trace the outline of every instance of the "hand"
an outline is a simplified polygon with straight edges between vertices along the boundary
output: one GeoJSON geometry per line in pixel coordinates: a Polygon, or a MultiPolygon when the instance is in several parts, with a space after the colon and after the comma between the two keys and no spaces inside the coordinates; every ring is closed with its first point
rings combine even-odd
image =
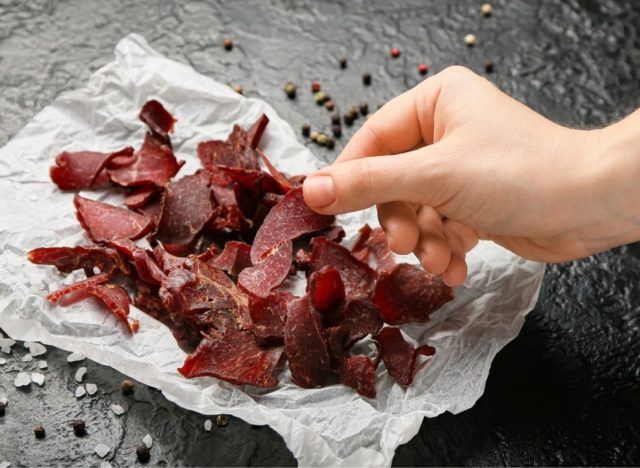
{"type": "Polygon", "coordinates": [[[318,213],[337,214],[354,211],[377,205],[379,220],[386,233],[392,250],[400,254],[415,253],[425,269],[434,274],[442,274],[444,281],[453,286],[462,284],[466,277],[465,255],[481,239],[489,239],[524,257],[538,261],[555,262],[578,258],[609,248],[623,237],[628,228],[613,229],[612,224],[620,213],[615,213],[613,200],[608,196],[616,168],[603,166],[601,149],[606,138],[601,130],[588,131],[565,128],[550,121],[503,93],[485,79],[462,67],[450,67],[389,102],[369,118],[348,144],[334,164],[315,173],[306,179],[303,187],[306,203],[318,213]]]}

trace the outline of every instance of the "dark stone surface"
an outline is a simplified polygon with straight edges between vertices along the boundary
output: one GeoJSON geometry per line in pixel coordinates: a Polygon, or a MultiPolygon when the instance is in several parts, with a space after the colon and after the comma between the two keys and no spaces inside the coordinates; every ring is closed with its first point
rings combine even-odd
{"type": "MultiPolygon", "coordinates": [[[[484,19],[479,12],[481,1],[337,1],[315,2],[284,0],[244,2],[49,0],[0,0],[0,145],[6,142],[36,113],[60,93],[81,86],[92,72],[111,60],[114,44],[130,31],[142,34],[157,50],[223,82],[242,84],[247,95],[262,97],[296,128],[306,121],[329,132],[329,113],[312,101],[308,82],[317,78],[343,112],[352,104],[367,101],[372,108],[420,81],[416,64],[425,61],[434,73],[456,62],[481,72],[485,58],[495,61],[495,71],[489,78],[508,93],[551,118],[567,125],[588,126],[605,123],[637,107],[640,90],[640,6],[639,2],[580,0],[495,1],[493,17],[484,19]],[[288,80],[300,84],[297,101],[288,101],[282,89],[288,80]],[[475,48],[466,48],[462,38],[472,32],[479,38],[475,48]],[[236,42],[232,52],[224,52],[221,40],[228,35],[236,42]],[[360,75],[372,72],[373,86],[363,88],[360,75]],[[394,60],[388,55],[390,46],[400,47],[402,56],[394,60]],[[347,70],[340,70],[336,61],[343,55],[349,58],[347,70]]],[[[640,453],[640,247],[636,244],[578,262],[549,267],[539,301],[518,338],[496,357],[484,395],[474,408],[458,416],[446,415],[425,421],[418,436],[397,451],[395,465],[639,465],[640,453]]],[[[154,390],[137,384],[133,397],[123,396],[118,388],[123,375],[93,363],[67,364],[64,352],[49,349],[46,385],[23,391],[13,388],[16,371],[35,365],[19,361],[25,350],[18,344],[7,365],[0,367],[0,386],[9,393],[9,407],[0,421],[0,459],[20,465],[99,465],[93,449],[100,441],[113,448],[107,457],[114,466],[135,463],[135,448],[147,432],[153,436],[152,465],[288,465],[296,463],[280,438],[268,428],[254,428],[232,417],[227,427],[203,431],[204,417],[174,406],[154,390]],[[98,395],[76,400],[73,375],[79,364],[89,368],[85,381],[98,384],[98,395]],[[76,416],[86,419],[88,436],[76,439],[69,425],[76,416]],[[40,422],[48,433],[42,442],[35,439],[31,427],[40,422]],[[114,401],[128,410],[119,418],[108,409],[114,401]]],[[[327,162],[339,151],[333,151],[311,148],[327,162]]]]}

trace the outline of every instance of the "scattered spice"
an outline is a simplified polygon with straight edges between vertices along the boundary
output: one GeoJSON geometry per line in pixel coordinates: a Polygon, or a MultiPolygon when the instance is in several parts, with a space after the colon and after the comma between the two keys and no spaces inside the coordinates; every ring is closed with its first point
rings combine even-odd
{"type": "Polygon", "coordinates": [[[474,46],[476,42],[476,38],[475,35],[471,34],[467,34],[464,39],[465,42],[467,46],[472,47],[474,46]]]}
{"type": "Polygon", "coordinates": [[[329,137],[327,137],[325,145],[328,149],[334,149],[335,145],[335,141],[333,138],[329,137]]]}
{"type": "Polygon", "coordinates": [[[37,439],[43,439],[45,436],[45,431],[44,427],[40,424],[34,426],[33,430],[34,434],[37,439]]]}
{"type": "Polygon", "coordinates": [[[358,119],[359,115],[359,106],[354,104],[354,105],[351,106],[350,112],[349,112],[353,120],[354,120],[358,119]]]}
{"type": "Polygon", "coordinates": [[[331,115],[331,121],[333,125],[340,125],[341,121],[341,118],[339,114],[337,113],[335,113],[331,115]]]}
{"type": "Polygon", "coordinates": [[[284,88],[286,94],[289,99],[293,99],[297,96],[296,95],[297,88],[295,84],[291,82],[287,82],[284,88]]]}
{"type": "Polygon", "coordinates": [[[343,57],[339,59],[339,64],[341,69],[346,69],[347,67],[347,58],[345,57],[343,57]]]}
{"type": "Polygon", "coordinates": [[[86,392],[91,396],[97,393],[97,385],[92,383],[88,383],[84,386],[86,387],[86,392]]]}
{"type": "Polygon", "coordinates": [[[35,342],[31,343],[29,343],[28,349],[32,357],[36,357],[45,354],[47,350],[46,347],[39,343],[35,342]]]}
{"type": "Polygon", "coordinates": [[[86,433],[86,428],[85,421],[81,419],[77,419],[73,421],[72,425],[74,433],[77,437],[81,437],[85,435],[86,433]]]}
{"type": "Polygon", "coordinates": [[[69,354],[66,359],[68,363],[72,363],[81,361],[85,359],[85,355],[78,353],[72,352],[74,353],[69,354]]]}
{"type": "Polygon", "coordinates": [[[33,372],[35,373],[31,373],[31,378],[32,382],[40,386],[42,386],[44,384],[45,380],[45,375],[39,373],[33,372]]]}
{"type": "Polygon", "coordinates": [[[353,124],[353,119],[354,121],[352,114],[349,112],[344,115],[343,118],[345,125],[350,126],[354,125],[353,124]]]}
{"type": "Polygon", "coordinates": [[[29,375],[25,372],[19,372],[16,376],[14,380],[14,385],[17,387],[25,387],[30,385],[31,383],[31,379],[29,375]]]}
{"type": "Polygon", "coordinates": [[[241,85],[237,84],[238,85],[234,85],[232,89],[237,93],[243,95],[243,87],[241,85]]]}
{"type": "Polygon", "coordinates": [[[319,133],[316,140],[317,144],[318,144],[322,146],[326,146],[328,137],[327,136],[327,135],[323,133],[319,133]]]}
{"type": "Polygon", "coordinates": [[[314,94],[314,98],[317,104],[320,105],[324,104],[329,98],[324,92],[320,91],[314,94]]]}
{"type": "Polygon", "coordinates": [[[319,134],[320,133],[316,131],[312,131],[310,134],[310,137],[312,141],[316,142],[318,138],[319,134]]]}
{"type": "Polygon", "coordinates": [[[488,3],[486,3],[481,6],[481,10],[482,14],[486,17],[491,16],[492,12],[492,6],[488,3]]]}
{"type": "Polygon", "coordinates": [[[134,382],[128,379],[126,379],[122,381],[121,385],[121,389],[124,395],[129,395],[133,393],[134,387],[134,382]]]}
{"type": "Polygon", "coordinates": [[[75,391],[75,395],[78,399],[83,397],[86,395],[86,391],[84,387],[81,385],[77,387],[75,391]]]}
{"type": "Polygon", "coordinates": [[[304,137],[309,137],[311,128],[310,124],[306,123],[304,124],[303,124],[301,128],[301,132],[304,137]]]}
{"type": "Polygon", "coordinates": [[[485,60],[484,64],[484,68],[486,73],[492,73],[494,69],[494,65],[493,61],[489,60],[485,60]]]}
{"type": "Polygon", "coordinates": [[[325,104],[326,109],[330,111],[333,111],[335,106],[333,100],[328,100],[325,104]]]}
{"type": "Polygon", "coordinates": [[[206,419],[204,423],[204,429],[206,432],[210,432],[212,428],[212,424],[213,424],[211,420],[210,419],[206,419]]]}
{"type": "Polygon", "coordinates": [[[321,86],[319,82],[315,81],[311,82],[311,91],[314,93],[316,93],[320,91],[321,90],[321,86]]]}
{"type": "Polygon", "coordinates": [[[418,70],[421,75],[424,75],[428,73],[429,69],[428,65],[423,63],[420,63],[418,66],[418,70]]]}
{"type": "Polygon", "coordinates": [[[216,418],[215,423],[216,421],[216,426],[220,427],[224,427],[228,425],[228,416],[226,415],[220,414],[222,415],[217,415],[216,418]]]}
{"type": "Polygon", "coordinates": [[[390,53],[393,58],[398,58],[401,54],[400,50],[398,48],[394,47],[392,49],[391,47],[390,53]]]}
{"type": "Polygon", "coordinates": [[[83,379],[87,372],[87,368],[85,367],[79,367],[76,372],[74,377],[75,379],[78,383],[82,383],[83,379]]]}
{"type": "Polygon", "coordinates": [[[151,448],[153,444],[153,440],[150,434],[148,434],[143,437],[143,443],[149,448],[151,448]]]}
{"type": "Polygon", "coordinates": [[[225,38],[223,41],[223,45],[225,50],[229,51],[233,49],[233,41],[229,38],[225,38]]]}
{"type": "Polygon", "coordinates": [[[0,416],[4,416],[5,415],[6,403],[4,402],[0,402],[0,416]]]}
{"type": "Polygon", "coordinates": [[[332,132],[334,136],[334,137],[339,138],[342,136],[342,129],[340,125],[333,125],[332,128],[332,132]]]}
{"type": "Polygon", "coordinates": [[[101,443],[96,446],[94,450],[97,455],[101,458],[104,458],[109,452],[111,450],[110,447],[105,444],[101,443]]]}
{"type": "Polygon", "coordinates": [[[366,116],[369,112],[368,104],[365,102],[364,102],[359,105],[359,107],[360,113],[364,116],[366,116]]]}
{"type": "Polygon", "coordinates": [[[362,80],[364,85],[368,86],[371,85],[372,78],[370,73],[364,73],[362,76],[362,80]]]}
{"type": "Polygon", "coordinates": [[[125,411],[123,407],[117,404],[112,404],[110,407],[114,414],[115,414],[118,416],[122,415],[125,411]]]}
{"type": "Polygon", "coordinates": [[[145,444],[141,444],[136,447],[136,454],[139,462],[141,463],[145,463],[149,462],[150,458],[150,448],[145,444]]]}

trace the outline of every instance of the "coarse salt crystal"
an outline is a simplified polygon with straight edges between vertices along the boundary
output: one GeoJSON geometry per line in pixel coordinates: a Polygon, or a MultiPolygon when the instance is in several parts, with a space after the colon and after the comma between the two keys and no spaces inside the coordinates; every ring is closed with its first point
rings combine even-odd
{"type": "Polygon", "coordinates": [[[75,379],[78,383],[82,383],[83,380],[85,375],[86,375],[87,369],[86,367],[81,367],[79,368],[78,368],[75,374],[75,379]]]}
{"type": "Polygon", "coordinates": [[[46,347],[39,343],[35,342],[30,344],[28,348],[30,352],[30,354],[34,357],[40,356],[46,353],[47,349],[46,347]]]}
{"type": "Polygon", "coordinates": [[[18,373],[14,381],[15,386],[18,387],[24,387],[30,385],[31,381],[30,375],[25,372],[21,372],[19,373],[18,373]]]}
{"type": "Polygon", "coordinates": [[[109,452],[110,451],[110,447],[102,443],[100,443],[94,448],[95,452],[100,458],[104,458],[109,452]]]}
{"type": "Polygon", "coordinates": [[[206,419],[204,423],[204,430],[208,432],[211,431],[213,423],[212,422],[210,419],[206,419]]]}
{"type": "Polygon", "coordinates": [[[117,404],[112,404],[110,408],[117,416],[122,415],[125,411],[123,407],[117,404]]]}
{"type": "Polygon", "coordinates": [[[85,385],[87,393],[91,396],[97,393],[97,385],[92,383],[88,383],[85,385]]]}
{"type": "Polygon", "coordinates": [[[72,363],[81,361],[85,359],[85,357],[83,354],[74,352],[74,353],[69,354],[67,357],[67,362],[72,363]]]}
{"type": "Polygon", "coordinates": [[[76,388],[75,393],[76,398],[82,398],[84,395],[85,397],[86,392],[85,388],[81,385],[76,388]]]}
{"type": "Polygon", "coordinates": [[[7,361],[6,360],[5,358],[0,358],[0,365],[5,365],[7,361]]]}
{"type": "Polygon", "coordinates": [[[34,359],[33,358],[31,354],[27,354],[23,356],[21,360],[24,362],[30,362],[34,359]]]}
{"type": "Polygon", "coordinates": [[[47,369],[48,367],[47,361],[41,360],[39,361],[38,362],[38,368],[41,369],[47,369]]]}
{"type": "Polygon", "coordinates": [[[152,437],[148,434],[146,435],[145,435],[143,439],[143,443],[149,448],[151,448],[153,443],[152,437]]]}
{"type": "Polygon", "coordinates": [[[45,381],[45,377],[43,374],[37,373],[35,373],[35,372],[31,374],[31,380],[38,385],[41,386],[43,385],[45,381]]]}

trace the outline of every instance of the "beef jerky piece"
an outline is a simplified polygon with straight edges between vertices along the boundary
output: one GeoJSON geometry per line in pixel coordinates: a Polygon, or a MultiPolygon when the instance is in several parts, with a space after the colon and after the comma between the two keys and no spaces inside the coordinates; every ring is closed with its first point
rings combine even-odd
{"type": "Polygon", "coordinates": [[[267,388],[276,386],[278,382],[273,373],[282,353],[282,347],[262,347],[257,344],[252,333],[248,331],[238,329],[234,324],[233,320],[225,320],[223,324],[212,330],[203,338],[195,352],[187,357],[182,367],[177,370],[187,378],[210,376],[238,385],[250,385],[267,388]]]}
{"type": "Polygon", "coordinates": [[[324,385],[330,370],[330,362],[328,350],[324,338],[319,314],[311,306],[308,297],[304,297],[290,302],[284,329],[284,340],[285,352],[288,356],[292,379],[295,384],[304,388],[312,388],[324,385]]]}
{"type": "Polygon", "coordinates": [[[198,259],[204,262],[209,262],[216,258],[220,253],[218,246],[212,243],[204,250],[202,244],[204,238],[200,237],[197,243],[195,248],[197,253],[198,259]]]}
{"type": "Polygon", "coordinates": [[[345,289],[347,299],[364,298],[369,296],[373,288],[376,276],[375,272],[366,264],[354,258],[347,249],[322,237],[316,237],[311,241],[312,249],[311,258],[309,264],[309,271],[314,272],[319,270],[328,265],[334,266],[340,273],[345,289]]]}
{"type": "Polygon", "coordinates": [[[138,326],[137,321],[128,321],[129,309],[129,297],[127,292],[122,287],[115,284],[108,283],[104,285],[100,284],[90,286],[86,291],[93,296],[97,298],[106,305],[109,310],[125,325],[131,334],[137,331],[138,326]]]}
{"type": "Polygon", "coordinates": [[[55,303],[63,297],[69,294],[85,291],[91,286],[107,282],[110,276],[106,273],[101,273],[103,274],[96,275],[70,285],[64,287],[47,295],[46,299],[51,303],[55,303]]]}
{"type": "Polygon", "coordinates": [[[166,251],[162,245],[163,244],[159,244],[153,249],[154,257],[161,269],[166,273],[168,273],[173,270],[177,268],[181,268],[184,264],[186,258],[175,256],[166,251]]]}
{"type": "Polygon", "coordinates": [[[311,274],[307,286],[308,293],[311,303],[314,307],[323,317],[323,323],[326,322],[325,318],[331,319],[336,313],[345,300],[345,288],[338,270],[331,265],[327,265],[318,271],[311,274]]]}
{"type": "Polygon", "coordinates": [[[128,239],[122,238],[115,238],[108,242],[107,244],[118,252],[124,257],[132,261],[134,260],[134,251],[138,248],[134,242],[128,239]]]}
{"type": "Polygon", "coordinates": [[[376,366],[373,360],[369,356],[356,355],[345,356],[341,364],[334,372],[341,383],[355,390],[360,395],[370,398],[376,398],[375,377],[375,370],[376,366]]]}
{"type": "Polygon", "coordinates": [[[158,192],[157,188],[154,186],[144,186],[135,189],[126,195],[125,200],[125,205],[130,209],[140,209],[144,207],[149,204],[151,200],[155,197],[158,192]]]}
{"type": "Polygon", "coordinates": [[[373,301],[379,308],[383,319],[386,323],[394,325],[412,322],[428,322],[430,314],[447,302],[453,299],[453,290],[443,282],[441,277],[432,276],[421,268],[417,266],[408,264],[399,264],[390,271],[381,273],[377,281],[373,297],[373,301]]]}
{"type": "Polygon", "coordinates": [[[208,261],[208,263],[220,269],[225,271],[232,276],[238,276],[241,271],[252,266],[250,255],[251,246],[245,243],[237,241],[230,241],[225,243],[223,251],[216,257],[208,261]]]}
{"type": "Polygon", "coordinates": [[[146,250],[137,247],[133,252],[134,264],[139,278],[148,283],[157,286],[159,286],[166,277],[164,272],[152,257],[146,250]]]}
{"type": "Polygon", "coordinates": [[[68,273],[80,269],[84,269],[88,276],[93,275],[94,268],[98,268],[101,273],[106,273],[110,275],[118,271],[128,274],[129,268],[122,257],[115,251],[107,248],[99,247],[79,247],[62,247],[40,248],[35,249],[29,252],[27,257],[30,262],[37,264],[53,265],[61,272],[68,273]]]}
{"type": "Polygon", "coordinates": [[[354,255],[359,251],[365,248],[368,240],[372,232],[371,228],[368,224],[364,224],[359,230],[359,235],[351,250],[354,255]]]}
{"type": "Polygon", "coordinates": [[[161,103],[155,100],[150,100],[144,104],[139,114],[140,120],[146,124],[154,137],[159,141],[167,146],[171,147],[171,142],[168,134],[173,132],[173,127],[176,120],[162,105],[161,103]]]}
{"type": "Polygon", "coordinates": [[[164,195],[164,202],[155,237],[166,245],[175,244],[190,245],[211,217],[214,208],[209,187],[209,178],[206,173],[199,171],[194,174],[183,177],[179,181],[168,183],[164,195]]]}
{"type": "Polygon", "coordinates": [[[358,260],[364,263],[368,264],[371,251],[370,251],[369,247],[366,246],[356,251],[352,252],[352,256],[358,260]]]}
{"type": "Polygon", "coordinates": [[[112,181],[118,185],[125,187],[132,187],[144,185],[154,185],[162,187],[167,184],[183,165],[185,161],[177,161],[175,156],[170,147],[164,145],[150,134],[147,134],[141,147],[138,151],[136,160],[130,166],[120,167],[108,170],[112,181]]]}
{"type": "Polygon", "coordinates": [[[92,240],[96,242],[106,242],[119,238],[134,240],[140,238],[152,230],[153,225],[147,217],[122,208],[117,207],[100,202],[84,198],[77,194],[74,197],[74,204],[77,210],[77,218],[92,240]]]}
{"type": "Polygon", "coordinates": [[[305,234],[323,229],[333,224],[335,217],[315,213],[305,204],[301,187],[287,193],[280,203],[273,207],[258,230],[255,237],[251,252],[252,261],[256,263],[273,248],[286,241],[295,239],[305,234]]]}
{"type": "Polygon", "coordinates": [[[271,175],[279,185],[282,193],[286,193],[292,189],[293,187],[290,181],[279,171],[275,167],[267,157],[260,149],[256,148],[256,152],[260,157],[271,175]]]}
{"type": "Polygon", "coordinates": [[[299,248],[296,252],[294,260],[294,265],[297,270],[304,271],[308,270],[309,263],[311,260],[311,252],[303,248],[299,248]]]}
{"type": "Polygon", "coordinates": [[[383,321],[378,308],[368,300],[355,299],[350,301],[340,310],[339,317],[339,324],[345,327],[346,331],[345,342],[345,348],[350,348],[354,343],[368,335],[376,336],[379,333],[383,325],[383,321]]]}
{"type": "Polygon", "coordinates": [[[252,150],[256,150],[261,140],[263,134],[266,127],[269,122],[269,118],[264,114],[262,114],[255,123],[251,126],[247,132],[246,144],[246,148],[250,148],[252,150]]]}
{"type": "Polygon", "coordinates": [[[253,324],[253,331],[259,345],[270,345],[283,344],[284,328],[289,303],[296,298],[293,294],[285,291],[274,290],[267,298],[252,297],[250,303],[250,313],[253,324]]]}
{"type": "Polygon", "coordinates": [[[288,178],[288,179],[294,189],[295,188],[302,187],[303,183],[306,178],[306,175],[295,175],[288,178]]]}
{"type": "Polygon", "coordinates": [[[405,386],[409,385],[413,381],[414,375],[415,362],[418,355],[432,356],[436,351],[432,346],[425,345],[415,348],[406,342],[399,328],[391,327],[384,327],[378,335],[374,338],[379,349],[380,355],[390,375],[399,383],[405,386]]]}
{"type": "Polygon", "coordinates": [[[216,216],[213,216],[207,224],[206,229],[214,232],[226,229],[237,232],[246,232],[252,225],[251,221],[246,218],[240,207],[236,192],[234,188],[216,186],[212,184],[211,188],[214,198],[220,209],[216,216]]]}
{"type": "Polygon", "coordinates": [[[281,194],[285,193],[278,182],[269,174],[260,170],[250,170],[232,167],[219,166],[218,169],[225,174],[228,178],[237,183],[245,191],[253,194],[258,193],[261,195],[265,193],[270,193],[281,194]]]}
{"type": "Polygon", "coordinates": [[[93,187],[98,188],[107,186],[111,184],[110,180],[104,171],[105,166],[108,161],[114,158],[122,156],[131,156],[134,149],[129,147],[117,152],[111,153],[92,152],[88,151],[74,152],[63,152],[58,155],[55,160],[55,165],[50,168],[50,176],[53,182],[62,190],[76,190],[87,189],[93,187]]]}
{"type": "Polygon", "coordinates": [[[313,237],[323,237],[326,239],[336,243],[340,243],[343,238],[344,238],[346,234],[343,228],[339,226],[332,226],[327,228],[317,232],[317,233],[313,234],[313,237]]]}
{"type": "Polygon", "coordinates": [[[289,274],[292,263],[292,245],[291,241],[287,241],[280,244],[253,266],[245,269],[241,271],[238,277],[238,284],[245,290],[260,297],[267,297],[271,291],[282,283],[289,274]]]}
{"type": "Polygon", "coordinates": [[[366,241],[366,245],[374,255],[377,261],[377,268],[378,272],[391,270],[395,267],[396,263],[394,256],[389,247],[385,232],[380,228],[374,228],[366,241]]]}
{"type": "Polygon", "coordinates": [[[151,234],[156,230],[159,223],[163,208],[164,202],[164,191],[161,191],[159,196],[155,197],[148,203],[135,210],[144,215],[152,222],[153,226],[153,230],[151,234]]]}

